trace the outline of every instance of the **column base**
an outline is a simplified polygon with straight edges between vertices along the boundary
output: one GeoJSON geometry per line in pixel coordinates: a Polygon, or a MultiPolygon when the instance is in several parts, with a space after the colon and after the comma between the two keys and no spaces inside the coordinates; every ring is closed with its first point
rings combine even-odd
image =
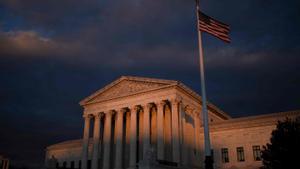
{"type": "Polygon", "coordinates": [[[205,156],[205,169],[213,169],[213,160],[211,156],[205,156]]]}
{"type": "Polygon", "coordinates": [[[110,167],[108,166],[103,166],[103,169],[110,169],[110,167]]]}
{"type": "Polygon", "coordinates": [[[134,166],[130,166],[126,169],[136,169],[138,167],[134,166]]]}

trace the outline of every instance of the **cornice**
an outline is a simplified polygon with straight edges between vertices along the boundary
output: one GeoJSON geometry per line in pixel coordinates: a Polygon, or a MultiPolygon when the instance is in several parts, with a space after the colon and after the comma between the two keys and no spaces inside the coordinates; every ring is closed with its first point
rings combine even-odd
{"type": "Polygon", "coordinates": [[[217,131],[221,131],[235,129],[239,129],[255,127],[267,126],[276,125],[279,120],[284,120],[287,118],[294,118],[298,116],[300,116],[300,110],[294,110],[296,111],[281,112],[268,114],[262,115],[244,117],[238,118],[234,118],[229,120],[212,123],[210,125],[210,129],[212,132],[217,131]]]}
{"type": "Polygon", "coordinates": [[[138,96],[150,93],[156,91],[158,91],[164,89],[169,89],[174,87],[176,85],[167,85],[165,86],[159,87],[147,90],[134,93],[124,96],[120,96],[107,99],[106,99],[99,101],[86,104],[82,105],[83,106],[91,105],[99,103],[103,103],[111,101],[119,100],[128,98],[134,96],[138,96]]]}
{"type": "MultiPolygon", "coordinates": [[[[69,148],[81,148],[82,146],[82,139],[77,139],[75,140],[70,140],[66,141],[51,145],[46,147],[46,150],[57,150],[69,148]]],[[[91,145],[93,143],[93,139],[90,139],[89,141],[89,145],[91,145]]]]}

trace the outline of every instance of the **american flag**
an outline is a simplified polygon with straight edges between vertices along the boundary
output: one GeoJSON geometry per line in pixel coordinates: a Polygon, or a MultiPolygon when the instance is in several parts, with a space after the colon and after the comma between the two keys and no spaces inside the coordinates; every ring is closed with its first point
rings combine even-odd
{"type": "Polygon", "coordinates": [[[230,29],[228,25],[214,19],[206,15],[199,10],[198,9],[199,17],[199,27],[200,31],[203,31],[208,33],[228,43],[230,42],[230,40],[229,33],[230,29]]]}

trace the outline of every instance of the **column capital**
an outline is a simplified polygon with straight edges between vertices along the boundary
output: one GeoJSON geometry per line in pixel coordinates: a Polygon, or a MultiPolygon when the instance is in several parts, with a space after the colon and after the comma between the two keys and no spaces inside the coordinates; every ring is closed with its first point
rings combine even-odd
{"type": "Polygon", "coordinates": [[[166,104],[166,101],[164,100],[159,101],[155,102],[156,105],[162,107],[166,104]]]}
{"type": "Polygon", "coordinates": [[[150,109],[153,105],[153,103],[148,103],[141,106],[143,109],[150,109]]]}
{"type": "Polygon", "coordinates": [[[93,115],[91,114],[83,114],[83,118],[89,118],[89,119],[93,117],[93,115]]]}
{"type": "Polygon", "coordinates": [[[171,98],[170,100],[171,104],[177,104],[182,102],[182,99],[180,98],[171,98]]]}
{"type": "Polygon", "coordinates": [[[127,108],[120,108],[118,111],[118,113],[122,113],[123,115],[127,110],[127,108]]]}
{"type": "Polygon", "coordinates": [[[106,112],[105,115],[107,116],[111,116],[116,112],[114,110],[110,110],[106,112]]]}
{"type": "Polygon", "coordinates": [[[183,105],[185,106],[183,107],[185,111],[189,111],[192,110],[191,106],[187,105],[183,105]]]}
{"type": "Polygon", "coordinates": [[[192,113],[194,117],[200,117],[200,113],[195,110],[194,109],[192,113]]]}
{"type": "Polygon", "coordinates": [[[137,113],[140,108],[140,106],[136,105],[132,106],[127,107],[130,109],[130,113],[137,113]]]}
{"type": "Polygon", "coordinates": [[[103,114],[102,112],[97,112],[99,113],[95,113],[94,116],[96,118],[100,118],[104,115],[103,114]]]}

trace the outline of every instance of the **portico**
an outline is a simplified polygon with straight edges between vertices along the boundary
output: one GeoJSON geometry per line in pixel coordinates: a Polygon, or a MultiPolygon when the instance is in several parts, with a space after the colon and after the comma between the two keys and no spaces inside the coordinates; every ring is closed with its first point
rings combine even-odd
{"type": "Polygon", "coordinates": [[[127,168],[132,169],[136,168],[138,163],[145,158],[145,154],[152,146],[156,151],[156,159],[160,161],[165,161],[172,162],[178,166],[186,164],[183,161],[193,158],[195,159],[200,157],[192,152],[200,147],[200,139],[195,132],[200,130],[200,112],[195,110],[200,110],[200,106],[198,96],[189,89],[176,81],[144,78],[128,77],[121,77],[116,81],[103,88],[80,102],[84,109],[83,117],[85,122],[84,126],[82,153],[82,169],[87,169],[88,151],[89,138],[91,129],[90,120],[94,121],[93,129],[92,169],[96,169],[100,168],[105,169],[123,169],[127,168]],[[100,127],[101,122],[105,124],[101,134],[100,127]],[[184,126],[186,120],[193,126],[184,126]],[[180,154],[186,154],[181,158],[180,154]],[[104,136],[102,141],[100,135],[104,136]],[[99,151],[99,147],[104,149],[99,151]],[[189,145],[182,145],[188,143],[189,145]]]}
{"type": "Polygon", "coordinates": [[[178,163],[180,158],[179,157],[180,152],[179,141],[179,111],[182,104],[179,99],[174,99],[170,98],[165,100],[157,101],[136,105],[130,105],[126,107],[118,108],[107,111],[100,111],[97,113],[85,113],[83,117],[85,119],[82,154],[82,168],[87,169],[87,162],[88,156],[87,156],[90,128],[90,121],[94,120],[93,132],[92,169],[98,169],[98,160],[100,157],[99,147],[103,147],[99,144],[103,144],[104,149],[103,160],[103,169],[109,169],[112,161],[115,169],[121,169],[125,165],[123,164],[124,160],[123,156],[129,155],[129,164],[128,168],[136,168],[138,160],[137,155],[138,157],[137,149],[144,152],[139,158],[140,161],[145,155],[145,153],[151,146],[157,147],[157,159],[162,160],[167,159],[166,155],[174,162],[178,163]],[[157,109],[156,122],[152,122],[152,125],[157,125],[157,132],[151,131],[151,109],[157,109]],[[129,154],[124,154],[123,148],[126,141],[123,133],[127,133],[129,132],[130,143],[129,148],[130,149],[129,154]],[[168,105],[172,105],[172,111],[167,113],[172,113],[172,120],[169,119],[171,123],[165,123],[166,111],[168,105]],[[128,113],[130,117],[130,128],[125,128],[123,122],[127,123],[124,114],[128,113]],[[104,127],[103,140],[100,142],[100,124],[104,122],[105,123],[104,127]],[[149,133],[157,133],[156,140],[157,138],[156,145],[150,141],[153,136],[149,133]],[[172,124],[172,130],[166,131],[166,124],[172,124]],[[115,120],[114,134],[112,131],[112,120],[115,120]],[[171,153],[165,151],[167,146],[171,147],[171,153]],[[115,156],[111,160],[111,154],[114,149],[115,151],[115,156]],[[142,140],[138,142],[138,135],[142,134],[142,140]],[[143,131],[137,128],[143,124],[143,131]],[[115,148],[112,149],[111,143],[115,144],[115,148]],[[171,143],[167,140],[172,140],[172,145],[171,143]]]}

